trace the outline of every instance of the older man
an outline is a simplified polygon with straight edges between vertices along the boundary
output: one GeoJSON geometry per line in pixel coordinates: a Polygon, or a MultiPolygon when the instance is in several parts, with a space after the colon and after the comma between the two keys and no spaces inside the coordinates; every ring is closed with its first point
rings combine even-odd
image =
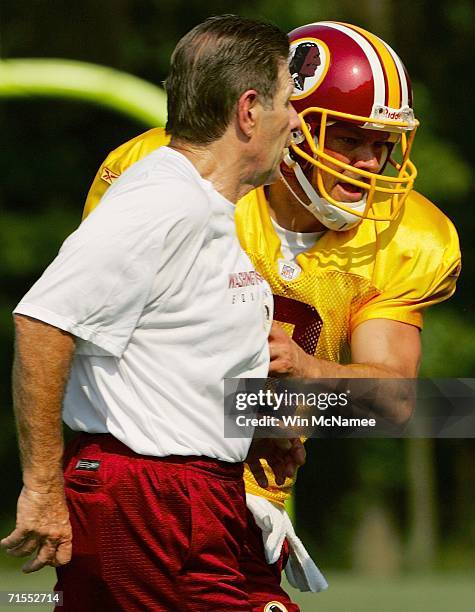
{"type": "MultiPolygon", "coordinates": [[[[15,309],[17,336],[13,386],[25,483],[18,502],[17,529],[1,543],[13,555],[37,553],[24,570],[32,572],[47,564],[57,566],[65,610],[214,610],[234,612],[250,609],[240,566],[246,514],[242,470],[250,440],[223,438],[223,378],[266,376],[269,364],[267,338],[271,323],[272,297],[267,283],[256,273],[255,283],[238,290],[248,298],[234,301],[229,275],[254,270],[235,235],[234,203],[252,189],[276,179],[291,130],[298,126],[298,118],[289,100],[294,87],[287,67],[288,39],[277,27],[228,15],[209,19],[186,35],[175,48],[167,81],[169,144],[126,171],[108,192],[105,201],[64,243],[57,257],[15,309]],[[66,452],[64,481],[62,467],[61,408],[64,396],[64,422],[82,433],[66,452]]],[[[295,464],[292,448],[286,457],[295,464]]],[[[280,476],[286,476],[283,461],[280,476]]]]}

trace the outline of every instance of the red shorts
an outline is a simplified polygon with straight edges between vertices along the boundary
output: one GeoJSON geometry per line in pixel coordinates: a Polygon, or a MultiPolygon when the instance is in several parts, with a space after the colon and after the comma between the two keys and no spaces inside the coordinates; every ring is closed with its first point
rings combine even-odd
{"type": "Polygon", "coordinates": [[[233,464],[201,457],[177,457],[155,458],[138,455],[109,435],[82,434],[69,446],[65,459],[65,475],[66,491],[73,533],[73,557],[70,563],[57,569],[58,581],[55,589],[64,591],[63,605],[57,612],[155,611],[160,612],[238,612],[251,610],[239,562],[245,538],[246,516],[242,464],[233,464]]]}
{"type": "Polygon", "coordinates": [[[285,540],[281,554],[277,562],[271,565],[266,560],[261,529],[257,525],[250,511],[248,509],[248,524],[246,542],[244,549],[244,554],[241,561],[241,568],[246,578],[246,588],[253,612],[299,612],[300,608],[297,604],[293,603],[286,592],[281,588],[281,574],[288,560],[289,551],[287,539],[285,540]]]}

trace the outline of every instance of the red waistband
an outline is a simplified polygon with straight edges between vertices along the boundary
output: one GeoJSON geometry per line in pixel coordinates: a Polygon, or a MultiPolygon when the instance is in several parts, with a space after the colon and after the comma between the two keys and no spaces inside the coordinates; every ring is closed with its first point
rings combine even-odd
{"type": "Polygon", "coordinates": [[[110,434],[93,434],[82,432],[68,445],[67,455],[85,452],[88,454],[101,453],[105,453],[125,456],[142,460],[163,462],[171,464],[184,465],[198,469],[202,469],[211,471],[217,475],[230,478],[242,478],[243,472],[243,462],[237,462],[233,463],[199,455],[180,455],[158,456],[142,455],[137,453],[110,434]]]}

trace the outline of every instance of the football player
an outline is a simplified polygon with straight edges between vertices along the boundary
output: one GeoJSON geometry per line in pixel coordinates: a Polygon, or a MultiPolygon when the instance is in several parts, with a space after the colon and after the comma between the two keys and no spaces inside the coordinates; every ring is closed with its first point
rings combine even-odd
{"type": "MultiPolygon", "coordinates": [[[[317,59],[295,88],[292,101],[301,119],[301,130],[296,133],[281,169],[281,179],[270,186],[252,191],[237,204],[236,219],[240,240],[258,271],[270,282],[275,298],[274,326],[270,336],[271,365],[270,374],[328,378],[335,377],[416,378],[421,354],[420,332],[426,307],[451,297],[460,267],[460,255],[456,231],[449,219],[428,200],[412,189],[417,172],[410,155],[418,124],[413,114],[411,82],[402,62],[390,46],[376,36],[354,25],[332,22],[320,22],[300,27],[290,33],[291,59],[307,54],[310,48],[317,59]]],[[[247,556],[243,563],[254,611],[299,610],[280,586],[280,575],[290,553],[287,571],[290,582],[303,590],[320,590],[327,585],[293,531],[283,506],[291,491],[292,481],[278,487],[268,472],[269,486],[262,489],[248,470],[245,479],[250,516],[247,556]]],[[[101,166],[88,195],[84,216],[92,211],[111,182],[133,163],[169,140],[162,127],[147,132],[114,150],[101,166]]],[[[410,415],[403,410],[388,416],[396,422],[404,422],[410,415]]]]}

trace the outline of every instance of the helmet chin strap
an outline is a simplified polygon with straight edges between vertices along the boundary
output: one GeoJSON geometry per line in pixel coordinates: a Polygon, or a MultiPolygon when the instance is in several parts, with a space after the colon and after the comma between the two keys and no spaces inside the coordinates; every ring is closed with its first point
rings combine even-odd
{"type": "MultiPolygon", "coordinates": [[[[305,203],[293,190],[282,175],[282,179],[287,188],[299,203],[316,217],[316,219],[328,228],[334,231],[345,231],[354,227],[362,221],[362,218],[340,209],[323,198],[319,196],[305,175],[298,162],[292,159],[287,149],[283,160],[288,167],[292,169],[300,185],[311,202],[305,203]]],[[[363,213],[366,203],[366,197],[359,201],[352,203],[345,203],[345,206],[363,213]]]]}

